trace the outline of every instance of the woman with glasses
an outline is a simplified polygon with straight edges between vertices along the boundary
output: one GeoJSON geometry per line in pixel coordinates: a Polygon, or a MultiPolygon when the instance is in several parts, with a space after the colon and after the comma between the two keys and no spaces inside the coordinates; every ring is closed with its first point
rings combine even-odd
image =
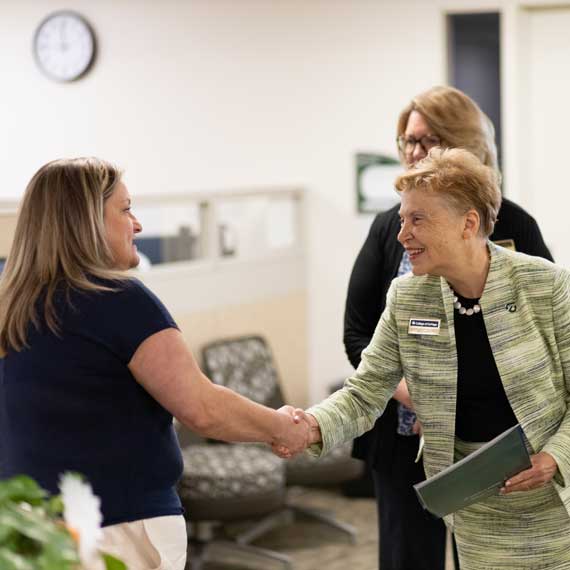
{"type": "MultiPolygon", "coordinates": [[[[403,379],[384,413],[372,430],[355,440],[353,455],[365,460],[371,468],[379,514],[379,562],[381,570],[443,570],[445,563],[445,527],[441,521],[435,520],[421,508],[412,486],[425,478],[422,460],[415,462],[418,451],[420,427],[416,420],[406,383],[403,379]]],[[[461,147],[470,151],[485,165],[497,170],[497,156],[492,123],[472,99],[460,91],[451,87],[437,86],[417,95],[400,113],[397,128],[397,142],[401,162],[409,168],[425,157],[432,147],[439,146],[446,148],[461,147]]],[[[386,295],[393,278],[411,271],[410,258],[396,238],[400,229],[399,204],[391,209],[377,215],[353,268],[349,284],[345,312],[344,343],[349,360],[355,368],[359,365],[362,351],[367,347],[386,304],[386,295]]],[[[504,198],[490,239],[518,251],[552,260],[535,220],[521,208],[504,198]]]]}

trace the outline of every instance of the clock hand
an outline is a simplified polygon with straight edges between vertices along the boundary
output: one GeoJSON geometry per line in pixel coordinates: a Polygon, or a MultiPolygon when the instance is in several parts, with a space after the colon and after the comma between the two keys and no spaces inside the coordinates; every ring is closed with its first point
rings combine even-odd
{"type": "Polygon", "coordinates": [[[59,29],[60,31],[60,45],[61,51],[66,51],[67,49],[66,34],[66,29],[67,21],[65,18],[61,18],[60,23],[59,29]]]}

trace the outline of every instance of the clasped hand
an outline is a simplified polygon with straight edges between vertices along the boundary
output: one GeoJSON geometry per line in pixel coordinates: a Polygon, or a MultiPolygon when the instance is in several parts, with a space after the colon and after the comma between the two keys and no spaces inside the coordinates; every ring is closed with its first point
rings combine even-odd
{"type": "Polygon", "coordinates": [[[504,487],[500,490],[501,494],[507,494],[512,492],[532,490],[543,486],[552,480],[557,470],[557,464],[553,457],[547,452],[540,452],[531,456],[532,467],[523,471],[507,480],[504,487]]]}
{"type": "Polygon", "coordinates": [[[312,425],[311,418],[301,409],[286,405],[277,410],[279,414],[285,416],[284,427],[280,438],[276,439],[271,445],[273,453],[284,459],[288,459],[302,452],[314,442],[314,438],[313,433],[314,429],[312,425]]]}

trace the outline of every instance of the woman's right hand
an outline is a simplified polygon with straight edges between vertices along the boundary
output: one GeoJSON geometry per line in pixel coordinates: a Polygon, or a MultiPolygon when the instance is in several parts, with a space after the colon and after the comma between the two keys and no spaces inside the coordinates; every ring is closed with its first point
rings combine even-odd
{"type": "MultiPolygon", "coordinates": [[[[305,438],[301,443],[299,447],[296,446],[298,439],[294,440],[293,444],[288,444],[284,441],[276,442],[272,445],[272,451],[280,457],[288,459],[301,452],[314,443],[317,443],[321,441],[320,429],[317,421],[311,414],[307,414],[303,409],[294,407],[289,405],[286,405],[279,408],[278,412],[285,415],[292,420],[294,426],[299,426],[305,438]]],[[[295,439],[298,430],[289,428],[289,435],[295,439]]]]}
{"type": "Polygon", "coordinates": [[[540,452],[530,456],[532,465],[530,469],[525,470],[510,478],[500,490],[501,494],[507,494],[512,492],[527,491],[539,488],[550,482],[556,473],[558,466],[554,458],[548,452],[540,452]]]}
{"type": "Polygon", "coordinates": [[[392,397],[407,408],[413,411],[414,408],[405,378],[402,378],[397,387],[392,397]]]}

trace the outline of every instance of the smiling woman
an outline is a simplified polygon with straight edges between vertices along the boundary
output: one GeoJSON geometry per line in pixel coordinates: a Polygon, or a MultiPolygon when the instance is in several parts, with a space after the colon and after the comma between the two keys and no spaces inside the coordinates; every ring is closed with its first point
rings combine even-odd
{"type": "Polygon", "coordinates": [[[115,190],[104,206],[104,219],[107,242],[111,250],[115,266],[119,269],[130,269],[136,267],[140,262],[133,236],[142,231],[142,226],[132,212],[130,195],[124,183],[118,182],[115,190]]]}
{"type": "Polygon", "coordinates": [[[371,428],[404,377],[425,438],[424,461],[426,474],[432,477],[520,422],[533,466],[508,479],[500,493],[456,512],[447,521],[453,528],[458,546],[461,570],[533,570],[547,562],[550,570],[570,569],[570,451],[567,443],[570,437],[570,291],[570,272],[545,260],[500,248],[488,240],[496,220],[501,198],[496,173],[465,150],[433,148],[427,156],[395,181],[402,198],[400,213],[402,225],[398,239],[409,253],[414,275],[395,278],[388,293],[386,308],[356,372],[345,383],[344,388],[308,411],[314,443],[321,443],[323,453],[371,428]],[[421,321],[438,322],[437,335],[414,325],[421,321]]]}
{"type": "Polygon", "coordinates": [[[492,234],[501,202],[497,172],[483,165],[473,154],[457,149],[443,150],[436,148],[429,152],[428,159],[420,162],[397,179],[396,186],[402,197],[400,210],[401,228],[397,239],[408,253],[414,275],[432,275],[445,276],[455,291],[468,297],[479,297],[483,289],[488,263],[486,240],[492,234]]]}
{"type": "Polygon", "coordinates": [[[254,403],[225,388],[213,384],[201,372],[169,311],[149,289],[125,271],[139,263],[134,237],[143,229],[131,211],[130,197],[117,167],[94,157],[53,161],[43,166],[33,177],[25,192],[12,245],[0,283],[0,448],[2,452],[0,479],[27,473],[49,492],[56,493],[60,474],[66,470],[85,474],[100,498],[104,525],[101,548],[125,561],[130,570],[183,570],[186,557],[186,528],[175,486],[182,471],[182,458],[173,426],[173,416],[202,436],[231,441],[255,441],[301,449],[309,438],[307,425],[295,425],[289,416],[254,403]]]}

